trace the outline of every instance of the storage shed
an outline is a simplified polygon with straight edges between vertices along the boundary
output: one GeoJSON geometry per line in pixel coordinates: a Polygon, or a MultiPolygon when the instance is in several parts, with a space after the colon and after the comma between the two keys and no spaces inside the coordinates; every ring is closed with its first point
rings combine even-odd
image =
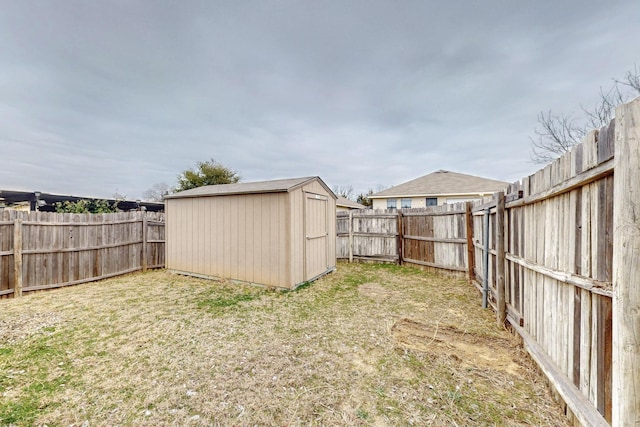
{"type": "Polygon", "coordinates": [[[174,272],[202,277],[216,277],[287,289],[291,289],[334,270],[336,265],[335,228],[336,196],[318,176],[289,179],[207,186],[180,192],[165,197],[166,226],[166,268],[174,272]]]}

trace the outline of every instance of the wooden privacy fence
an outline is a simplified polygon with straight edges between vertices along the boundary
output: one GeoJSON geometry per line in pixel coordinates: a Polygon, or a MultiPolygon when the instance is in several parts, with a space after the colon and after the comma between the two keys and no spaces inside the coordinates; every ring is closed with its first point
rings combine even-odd
{"type": "Polygon", "coordinates": [[[66,214],[5,210],[0,213],[0,297],[12,296],[17,297],[27,292],[72,285],[106,278],[139,270],[164,267],[164,213],[132,212],[105,214],[66,214]]]}
{"type": "Polygon", "coordinates": [[[482,293],[486,289],[486,302],[495,308],[501,324],[506,319],[523,339],[524,344],[568,406],[570,413],[584,425],[605,425],[612,420],[612,325],[613,183],[613,124],[597,133],[592,132],[582,145],[549,166],[508,189],[506,196],[499,192],[492,201],[473,207],[475,259],[474,283],[482,293]]]}
{"type": "Polygon", "coordinates": [[[393,210],[355,210],[337,213],[337,258],[351,260],[369,260],[411,264],[447,270],[451,272],[467,272],[470,258],[467,249],[471,236],[465,225],[470,222],[464,218],[471,216],[471,205],[464,203],[425,208],[393,210]]]}
{"type": "Polygon", "coordinates": [[[336,255],[338,259],[385,261],[399,262],[398,243],[398,213],[390,210],[352,210],[348,212],[338,212],[336,232],[337,237],[336,246],[336,255]]]}
{"type": "Polygon", "coordinates": [[[576,423],[586,426],[640,426],[640,103],[640,98],[617,108],[616,119],[607,126],[588,134],[582,144],[541,170],[488,199],[464,210],[455,206],[417,212],[355,212],[338,216],[338,257],[353,259],[370,257],[417,264],[450,271],[466,270],[472,283],[482,292],[484,304],[495,308],[499,324],[508,323],[522,338],[525,348],[540,367],[566,405],[567,413],[576,423]],[[368,252],[367,240],[386,239],[384,247],[368,252]],[[371,221],[377,214],[389,221],[385,229],[371,221]]]}

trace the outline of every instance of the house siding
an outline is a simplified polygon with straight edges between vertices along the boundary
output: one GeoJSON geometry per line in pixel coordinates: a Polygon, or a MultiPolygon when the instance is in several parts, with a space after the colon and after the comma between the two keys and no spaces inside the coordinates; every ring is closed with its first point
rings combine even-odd
{"type": "MultiPolygon", "coordinates": [[[[491,193],[484,193],[476,195],[470,195],[460,196],[454,195],[446,196],[448,195],[426,196],[428,195],[417,197],[410,197],[411,201],[411,208],[422,208],[426,207],[426,197],[432,198],[431,197],[437,198],[437,205],[441,205],[469,201],[479,200],[489,195],[491,193]]],[[[377,198],[373,200],[372,209],[387,209],[387,199],[397,199],[397,208],[400,208],[402,199],[406,199],[408,198],[399,196],[397,197],[377,198]]]]}

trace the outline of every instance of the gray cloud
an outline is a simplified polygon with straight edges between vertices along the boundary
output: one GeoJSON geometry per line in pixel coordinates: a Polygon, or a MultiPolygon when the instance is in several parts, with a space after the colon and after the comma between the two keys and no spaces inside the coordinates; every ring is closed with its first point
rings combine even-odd
{"type": "Polygon", "coordinates": [[[640,38],[640,3],[612,0],[604,7],[595,1],[541,2],[422,2],[349,1],[297,2],[286,0],[235,2],[207,1],[170,2],[166,1],[41,2],[28,0],[4,2],[0,22],[0,150],[4,162],[0,172],[0,188],[108,196],[117,190],[134,198],[157,182],[175,183],[176,176],[197,161],[214,158],[238,171],[246,181],[318,174],[330,184],[352,185],[360,192],[379,184],[392,185],[442,168],[507,180],[516,180],[537,168],[528,161],[529,142],[539,110],[571,112],[595,100],[598,90],[639,62],[633,41],[640,38]]]}

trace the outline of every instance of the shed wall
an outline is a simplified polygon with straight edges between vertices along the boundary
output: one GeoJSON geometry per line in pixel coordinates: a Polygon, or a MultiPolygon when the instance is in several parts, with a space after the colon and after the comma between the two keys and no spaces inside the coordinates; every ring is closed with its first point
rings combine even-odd
{"type": "Polygon", "coordinates": [[[167,268],[188,273],[226,278],[279,287],[291,287],[290,260],[287,243],[290,239],[287,211],[288,193],[266,193],[262,194],[237,195],[176,199],[167,199],[167,268]]]}
{"type": "Polygon", "coordinates": [[[291,262],[290,264],[291,278],[294,285],[302,283],[306,280],[304,272],[305,237],[304,222],[304,200],[305,194],[302,188],[298,188],[290,193],[290,228],[291,232],[290,245],[290,252],[291,262]]]}
{"type": "Polygon", "coordinates": [[[328,235],[326,251],[326,266],[322,273],[335,269],[336,264],[335,249],[335,213],[336,205],[335,200],[329,192],[318,182],[312,182],[293,191],[290,194],[291,236],[290,246],[291,250],[291,265],[290,263],[292,282],[296,285],[312,279],[318,275],[308,264],[307,256],[314,257],[308,253],[309,249],[307,243],[307,232],[309,228],[313,229],[315,225],[308,223],[316,220],[307,211],[307,195],[312,194],[317,194],[327,199],[327,229],[328,235]]]}
{"type": "Polygon", "coordinates": [[[303,224],[303,237],[302,241],[305,246],[305,253],[306,259],[303,257],[303,267],[304,281],[311,280],[319,274],[335,269],[336,265],[336,225],[335,221],[336,209],[336,201],[331,193],[322,185],[317,181],[313,181],[304,186],[302,190],[304,218],[305,224],[303,224]],[[314,199],[307,196],[316,194],[326,199],[327,215],[322,215],[317,212],[313,213],[308,204],[314,199]],[[307,238],[321,230],[324,225],[327,233],[327,238],[324,246],[320,247],[307,239],[307,238]],[[323,258],[327,266],[322,266],[317,263],[323,258]],[[322,250],[322,254],[317,252],[322,250]],[[326,259],[324,254],[326,250],[326,259]],[[319,220],[323,224],[318,223],[319,220]]]}

